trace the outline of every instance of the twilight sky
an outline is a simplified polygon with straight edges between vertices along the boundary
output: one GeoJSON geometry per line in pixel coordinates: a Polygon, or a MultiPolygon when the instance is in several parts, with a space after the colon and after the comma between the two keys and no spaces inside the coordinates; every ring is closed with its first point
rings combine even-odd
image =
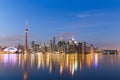
{"type": "Polygon", "coordinates": [[[24,31],[26,20],[28,20],[29,24],[29,42],[32,40],[43,42],[49,42],[50,38],[54,36],[58,39],[59,39],[59,35],[62,34],[65,38],[67,40],[74,36],[77,41],[87,41],[88,43],[92,43],[97,46],[97,45],[104,48],[115,48],[120,49],[120,0],[0,0],[0,45],[7,45],[12,46],[19,43],[24,43],[24,31]]]}

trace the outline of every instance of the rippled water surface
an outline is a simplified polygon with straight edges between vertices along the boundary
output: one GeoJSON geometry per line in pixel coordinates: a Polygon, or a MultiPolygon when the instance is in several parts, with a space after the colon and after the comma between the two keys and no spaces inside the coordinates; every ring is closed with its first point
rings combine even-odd
{"type": "Polygon", "coordinates": [[[85,55],[75,54],[23,54],[0,54],[0,80],[120,80],[120,55],[114,55],[90,54],[85,55]]]}

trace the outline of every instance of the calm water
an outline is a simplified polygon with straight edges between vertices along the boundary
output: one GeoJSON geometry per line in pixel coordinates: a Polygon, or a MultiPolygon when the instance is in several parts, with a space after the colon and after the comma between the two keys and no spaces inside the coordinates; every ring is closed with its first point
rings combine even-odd
{"type": "Polygon", "coordinates": [[[120,80],[120,55],[107,55],[97,54],[93,55],[89,54],[87,55],[69,54],[32,54],[28,55],[14,54],[0,54],[0,80],[120,80]]]}

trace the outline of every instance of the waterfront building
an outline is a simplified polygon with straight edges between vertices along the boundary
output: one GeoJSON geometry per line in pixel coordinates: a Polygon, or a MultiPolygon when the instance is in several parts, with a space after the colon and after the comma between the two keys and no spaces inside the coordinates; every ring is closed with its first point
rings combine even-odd
{"type": "Polygon", "coordinates": [[[39,43],[39,52],[43,52],[44,45],[40,42],[39,43]]]}
{"type": "Polygon", "coordinates": [[[32,41],[31,44],[31,52],[34,53],[35,51],[35,41],[32,41]]]}
{"type": "Polygon", "coordinates": [[[50,38],[49,47],[49,51],[52,52],[52,40],[50,38]]]}
{"type": "Polygon", "coordinates": [[[102,53],[105,54],[118,54],[118,51],[116,50],[103,50],[102,53]]]}
{"type": "Polygon", "coordinates": [[[92,44],[90,46],[90,53],[94,53],[95,51],[95,50],[92,44]]]}
{"type": "Polygon", "coordinates": [[[2,46],[0,46],[0,53],[2,50],[2,46]]]}
{"type": "Polygon", "coordinates": [[[17,53],[22,53],[23,46],[20,44],[18,44],[17,49],[18,50],[17,53]]]}
{"type": "Polygon", "coordinates": [[[92,45],[94,44],[90,44],[90,46],[87,46],[85,42],[84,45],[85,46],[81,45],[84,46],[82,48],[83,50],[81,51],[85,53],[83,54],[95,53],[99,52],[98,51],[98,47],[96,48],[92,45]]]}
{"type": "Polygon", "coordinates": [[[81,54],[82,52],[82,43],[79,42],[77,46],[77,53],[81,54]]]}
{"type": "Polygon", "coordinates": [[[55,44],[56,38],[54,36],[52,39],[52,48],[53,46],[52,50],[53,48],[52,52],[55,52],[55,44]]]}
{"type": "Polygon", "coordinates": [[[55,51],[55,39],[57,38],[53,37],[54,38],[50,39],[50,44],[49,42],[50,48],[50,52],[54,53],[55,51]]]}
{"type": "Polygon", "coordinates": [[[86,42],[82,42],[82,54],[86,54],[86,49],[87,51],[86,46],[86,42]]]}
{"type": "Polygon", "coordinates": [[[65,53],[69,53],[69,42],[67,40],[66,44],[65,53]]]}
{"type": "Polygon", "coordinates": [[[94,47],[94,52],[97,53],[99,52],[98,47],[98,45],[95,49],[94,47]]]}
{"type": "Polygon", "coordinates": [[[45,44],[44,42],[43,53],[48,52],[49,52],[49,45],[45,45],[45,44]]]}
{"type": "Polygon", "coordinates": [[[4,49],[4,52],[7,53],[15,53],[19,50],[17,48],[13,47],[8,47],[4,49]]]}
{"type": "Polygon", "coordinates": [[[69,46],[68,44],[69,48],[67,49],[69,49],[69,53],[76,53],[77,51],[77,47],[75,42],[76,42],[73,37],[69,40],[69,44],[68,42],[69,46]]]}
{"type": "Polygon", "coordinates": [[[60,40],[58,43],[58,50],[60,53],[64,53],[66,49],[66,42],[64,40],[60,40]]]}
{"type": "Polygon", "coordinates": [[[39,44],[35,44],[35,53],[36,53],[40,52],[39,48],[39,44]]]}

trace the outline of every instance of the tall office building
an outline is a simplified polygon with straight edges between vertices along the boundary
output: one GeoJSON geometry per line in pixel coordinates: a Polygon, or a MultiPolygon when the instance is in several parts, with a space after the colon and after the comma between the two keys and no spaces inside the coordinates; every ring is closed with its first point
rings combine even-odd
{"type": "Polygon", "coordinates": [[[60,39],[59,43],[58,41],[58,51],[61,53],[65,52],[66,47],[66,43],[63,39],[60,39]]]}
{"type": "Polygon", "coordinates": [[[34,50],[35,46],[35,41],[32,41],[31,44],[31,48],[33,48],[34,50]]]}
{"type": "Polygon", "coordinates": [[[55,45],[55,39],[57,38],[53,37],[52,39],[53,41],[53,45],[55,45]]]}
{"type": "Polygon", "coordinates": [[[31,44],[31,52],[35,52],[35,41],[32,41],[31,44]]]}
{"type": "Polygon", "coordinates": [[[40,51],[39,48],[39,44],[35,44],[35,53],[38,53],[40,51]]]}
{"type": "Polygon", "coordinates": [[[74,53],[78,50],[76,50],[76,46],[75,39],[72,37],[69,41],[69,53],[74,53]]]}
{"type": "Polygon", "coordinates": [[[26,20],[26,24],[25,33],[25,45],[24,48],[25,46],[25,51],[23,52],[28,53],[28,22],[26,20]]]}
{"type": "Polygon", "coordinates": [[[86,54],[86,42],[83,42],[82,45],[82,54],[86,54]]]}
{"type": "Polygon", "coordinates": [[[57,38],[53,37],[50,41],[50,52],[55,52],[56,45],[55,44],[55,39],[57,38]]]}
{"type": "Polygon", "coordinates": [[[90,53],[94,53],[94,49],[95,49],[91,43],[90,48],[90,53]]]}
{"type": "Polygon", "coordinates": [[[55,42],[56,39],[57,38],[53,37],[53,52],[57,51],[56,50],[55,48],[57,47],[55,45],[56,41],[55,42]]]}
{"type": "Polygon", "coordinates": [[[82,43],[79,42],[77,48],[77,52],[81,54],[82,52],[82,43]]]}

